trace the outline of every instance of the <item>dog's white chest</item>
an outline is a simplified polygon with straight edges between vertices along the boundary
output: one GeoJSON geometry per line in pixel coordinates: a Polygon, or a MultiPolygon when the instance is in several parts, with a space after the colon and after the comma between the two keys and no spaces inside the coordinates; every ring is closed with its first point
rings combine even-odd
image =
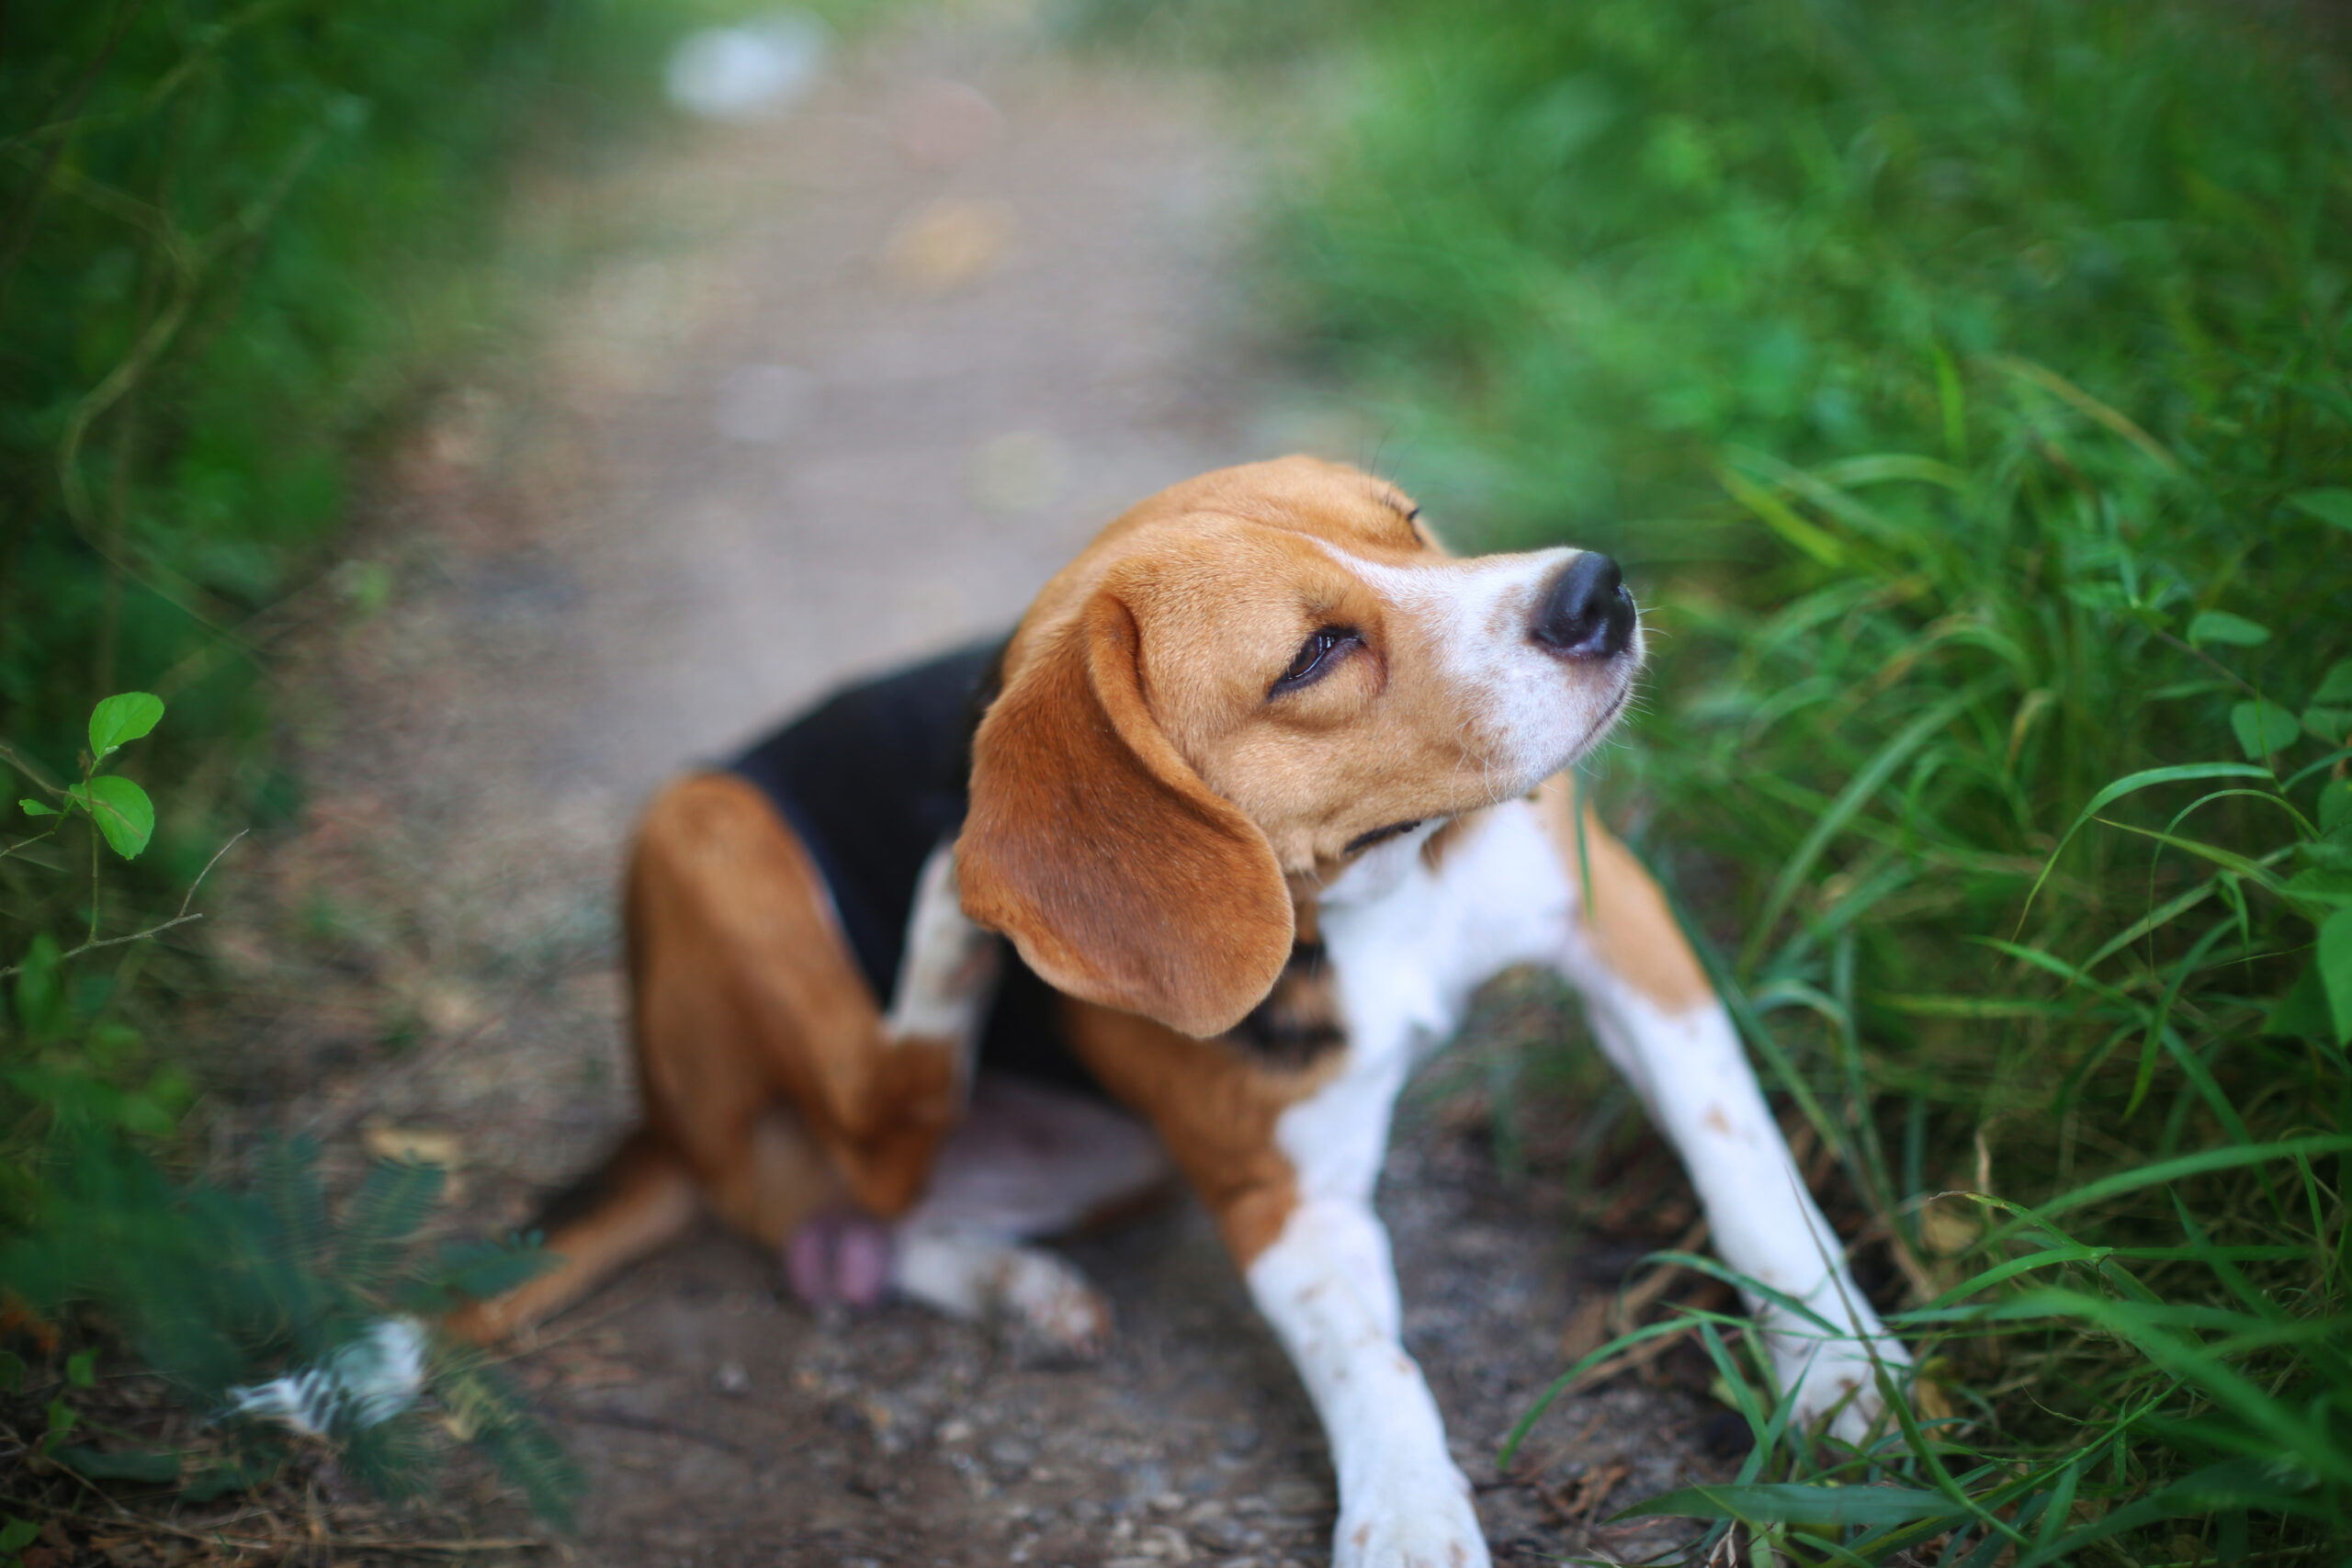
{"type": "Polygon", "coordinates": [[[1532,807],[1516,800],[1494,808],[1463,830],[1432,868],[1420,852],[1427,834],[1407,835],[1361,859],[1325,895],[1318,912],[1349,1046],[1341,1069],[1326,1086],[1283,1113],[1276,1138],[1307,1191],[1368,1190],[1385,1150],[1392,1105],[1414,1065],[1453,1034],[1478,984],[1512,964],[1558,957],[1568,940],[1575,897],[1532,807]]]}
{"type": "Polygon", "coordinates": [[[1356,863],[1324,897],[1319,916],[1353,1053],[1375,1058],[1400,1050],[1412,1055],[1440,1043],[1457,1028],[1473,990],[1487,978],[1513,964],[1557,957],[1568,937],[1575,904],[1573,892],[1531,804],[1515,800],[1494,808],[1465,828],[1432,869],[1421,852],[1422,835],[1408,836],[1356,863]]]}

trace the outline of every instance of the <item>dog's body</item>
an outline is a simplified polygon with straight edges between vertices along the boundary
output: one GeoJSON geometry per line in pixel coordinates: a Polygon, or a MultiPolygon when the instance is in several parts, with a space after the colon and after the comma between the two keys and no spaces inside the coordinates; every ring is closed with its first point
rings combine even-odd
{"type": "Polygon", "coordinates": [[[1513,964],[1547,964],[1584,992],[1600,1042],[1686,1158],[1724,1259],[1844,1332],[1752,1302],[1800,1411],[1858,1435],[1878,1406],[1871,1360],[1900,1365],[1801,1182],[1729,1022],[1654,884],[1592,816],[1578,817],[1562,771],[1600,739],[1628,696],[1642,649],[1633,607],[1605,558],[1565,549],[1456,562],[1439,553],[1395,489],[1352,470],[1294,458],[1207,475],[1134,508],[1049,584],[996,660],[970,653],[842,697],[722,772],[688,776],[656,799],[639,833],[627,893],[635,1042],[647,1116],[582,1215],[549,1236],[562,1267],[460,1324],[484,1337],[535,1321],[708,1208],[786,1257],[797,1289],[819,1299],[870,1300],[887,1286],[959,1315],[992,1315],[1081,1351],[1108,1328],[1102,1303],[1069,1266],[1029,1243],[1148,1195],[1174,1167],[1204,1201],[1324,1419],[1341,1493],[1336,1558],[1348,1564],[1483,1563],[1476,1519],[1421,1374],[1404,1350],[1387,1239],[1369,1203],[1396,1097],[1416,1062],[1453,1033],[1476,985],[1513,964]],[[1090,1083],[1156,1134],[1085,1092],[1090,1083]]]}

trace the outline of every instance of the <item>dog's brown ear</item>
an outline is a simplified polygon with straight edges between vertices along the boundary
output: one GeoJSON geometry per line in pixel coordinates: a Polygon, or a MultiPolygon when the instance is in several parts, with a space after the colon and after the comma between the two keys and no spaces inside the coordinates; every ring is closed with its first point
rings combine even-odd
{"type": "Polygon", "coordinates": [[[1010,937],[1031,969],[1067,994],[1147,1016],[1193,1036],[1211,1037],[1233,1027],[1268,993],[1290,954],[1294,909],[1270,842],[1250,819],[1208,789],[1152,716],[1142,692],[1139,632],[1132,613],[1114,595],[1099,592],[1081,615],[1025,663],[984,717],[975,739],[970,808],[955,856],[962,902],[970,918],[1010,937]]]}

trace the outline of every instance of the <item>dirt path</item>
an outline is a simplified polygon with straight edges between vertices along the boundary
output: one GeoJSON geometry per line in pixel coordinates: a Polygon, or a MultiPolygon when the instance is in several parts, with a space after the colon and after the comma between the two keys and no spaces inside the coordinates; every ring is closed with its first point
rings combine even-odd
{"type": "MultiPolygon", "coordinates": [[[[614,260],[548,303],[545,352],[451,393],[394,473],[367,538],[390,596],[311,650],[297,712],[307,809],[267,852],[219,950],[299,1000],[264,1020],[241,1103],[224,1117],[312,1131],[336,1162],[418,1136],[458,1162],[462,1220],[515,1224],[537,1193],[588,1164],[628,1118],[609,887],[632,811],[665,774],[722,750],[834,681],[1008,625],[1041,580],[1124,503],[1198,469],[1270,453],[1306,400],[1239,347],[1227,254],[1243,164],[1208,101],[1182,85],[1054,58],[1015,29],[909,30],[842,62],[785,119],[703,135],[594,186],[540,192],[578,222],[620,235],[614,260]]],[[[781,1297],[775,1263],[712,1230],[637,1270],[558,1325],[516,1369],[594,1482],[572,1551],[584,1562],[645,1563],[1321,1562],[1333,1515],[1329,1472],[1305,1399],[1197,1211],[1184,1206],[1073,1249],[1116,1302],[1121,1335],[1099,1368],[1024,1367],[983,1334],[899,1306],[854,1321],[818,1321],[781,1297]]],[[[1476,1104],[1424,1092],[1390,1163],[1381,1202],[1396,1229],[1410,1346],[1424,1359],[1502,1561],[1537,1562],[1573,1550],[1639,1555],[1668,1538],[1578,1525],[1691,1473],[1712,1405],[1631,1381],[1560,1405],[1509,1482],[1493,1473],[1494,1444],[1557,1367],[1576,1301],[1606,1289],[1562,1253],[1561,1194],[1540,1179],[1507,1192],[1487,1155],[1476,1104]]]]}

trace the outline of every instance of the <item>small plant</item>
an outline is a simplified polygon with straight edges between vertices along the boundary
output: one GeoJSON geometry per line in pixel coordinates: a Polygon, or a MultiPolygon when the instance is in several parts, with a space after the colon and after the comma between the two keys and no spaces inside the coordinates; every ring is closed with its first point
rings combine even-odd
{"type": "Polygon", "coordinates": [[[89,744],[78,784],[51,791],[60,804],[53,806],[26,797],[17,803],[28,816],[65,818],[77,811],[88,817],[108,846],[125,860],[134,858],[147,847],[153,831],[155,816],[153,802],[141,786],[128,778],[99,772],[124,745],[151,733],[163,717],[165,705],[152,694],[132,692],[107,697],[94,708],[88,723],[89,744]]]}
{"type": "Polygon", "coordinates": [[[308,1459],[390,1498],[416,1493],[437,1454],[467,1443],[487,1455],[544,1516],[564,1517],[578,1483],[569,1461],[504,1381],[471,1348],[438,1336],[427,1325],[465,1301],[510,1290],[545,1265],[534,1244],[467,1241],[427,1244],[420,1235],[441,1193],[445,1174],[435,1166],[379,1162],[337,1213],[329,1205],[312,1145],[297,1142],[265,1149],[248,1188],[171,1179],[151,1158],[113,1140],[70,1139],[53,1160],[43,1223],[30,1234],[0,1245],[0,1273],[23,1306],[51,1317],[76,1309],[93,1314],[119,1337],[137,1366],[163,1378],[186,1415],[170,1443],[77,1419],[73,1391],[90,1387],[88,1351],[67,1359],[62,1385],[48,1404],[44,1453],[86,1479],[170,1485],[191,1501],[267,1484],[292,1461],[308,1459]]]}
{"type": "MultiPolygon", "coordinates": [[[[15,949],[14,961],[0,966],[0,982],[9,982],[8,1010],[0,1016],[0,1233],[25,1219],[40,1201],[36,1166],[51,1134],[61,1127],[99,1127],[148,1139],[169,1136],[192,1091],[185,1072],[152,1057],[142,1033],[119,1014],[112,979],[74,975],[76,962],[105,951],[133,947],[202,918],[190,909],[202,873],[171,918],[121,934],[103,934],[104,853],[130,861],[148,848],[155,829],[154,805],[141,784],[110,770],[125,747],[150,735],[164,716],[164,704],[150,693],[113,694],[96,705],[87,723],[88,744],[73,783],[55,783],[38,763],[2,745],[0,756],[47,799],[26,796],[17,802],[25,815],[47,825],[40,831],[0,847],[0,860],[54,876],[71,876],[74,857],[54,852],[77,822],[87,839],[86,905],[76,922],[78,938],[68,947],[50,930],[25,928],[28,908],[11,908],[0,927],[0,957],[15,949]]],[[[42,901],[27,899],[36,919],[42,901]]]]}
{"type": "MultiPolygon", "coordinates": [[[[103,853],[133,859],[154,836],[154,803],[137,783],[109,770],[124,747],[153,733],[166,710],[154,695],[128,692],[96,704],[75,780],[59,784],[12,749],[0,753],[48,797],[18,801],[44,829],[0,849],[0,858],[69,877],[78,858],[53,852],[77,824],[88,839],[87,910],[70,948],[47,931],[0,930],[22,956],[0,972],[12,985],[0,1037],[0,1322],[39,1325],[50,1345],[71,1314],[85,1314],[125,1345],[134,1364],[163,1379],[182,1413],[164,1444],[89,1414],[95,1353],[74,1351],[37,1408],[41,1456],[88,1482],[170,1486],[189,1501],[269,1484],[293,1461],[309,1459],[390,1497],[416,1490],[436,1449],[464,1441],[487,1454],[543,1514],[561,1516],[573,1485],[568,1462],[504,1384],[470,1348],[440,1340],[426,1326],[462,1300],[507,1290],[543,1264],[534,1245],[467,1242],[425,1246],[419,1234],[444,1185],[433,1166],[378,1164],[334,1216],[308,1144],[266,1149],[248,1189],[173,1178],[149,1150],[168,1145],[190,1090],[185,1074],[150,1058],[142,1034],[114,1013],[119,987],[76,975],[75,964],[100,953],[136,953],[160,934],[195,920],[193,885],[173,917],[110,936],[100,919],[103,853]]],[[[0,1348],[0,1396],[22,1392],[29,1368],[17,1353],[0,1348]]],[[[24,1521],[0,1521],[0,1563],[24,1546],[24,1521]]]]}

